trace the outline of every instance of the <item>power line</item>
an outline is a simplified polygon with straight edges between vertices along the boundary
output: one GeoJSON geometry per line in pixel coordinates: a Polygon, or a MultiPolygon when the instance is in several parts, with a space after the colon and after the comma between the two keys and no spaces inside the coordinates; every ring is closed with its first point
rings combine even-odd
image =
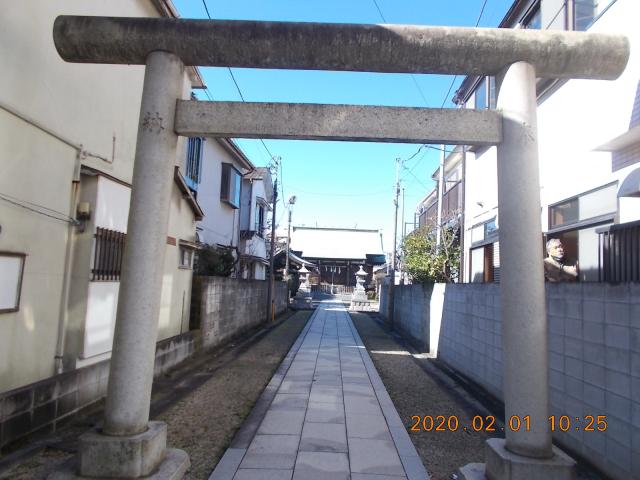
{"type": "MultiPolygon", "coordinates": [[[[243,102],[247,102],[246,101],[237,81],[231,67],[226,67],[229,73],[239,95],[242,101],[243,102]]],[[[263,139],[259,139],[261,143],[267,152],[270,159],[273,158],[273,155],[265,143],[263,139]]],[[[207,16],[211,21],[212,18],[207,5],[206,0],[202,0],[203,5],[205,9],[207,16]]]]}
{"type": "MultiPolygon", "coordinates": [[[[430,105],[429,104],[424,93],[418,83],[415,77],[415,75],[411,74],[410,74],[410,76],[423,101],[425,105],[426,106],[430,105]]],[[[380,7],[376,0],[372,0],[378,12],[384,23],[388,23],[382,12],[380,7]]]]}
{"type": "Polygon", "coordinates": [[[376,0],[373,0],[373,2],[378,11],[379,14],[382,19],[386,24],[387,22],[376,0]]]}
{"type": "MultiPolygon", "coordinates": [[[[443,108],[455,83],[457,79],[458,75],[455,75],[444,98],[442,103],[441,108],[443,108]]],[[[488,0],[484,0],[480,13],[477,20],[474,27],[478,27],[486,7],[488,0]]]]}

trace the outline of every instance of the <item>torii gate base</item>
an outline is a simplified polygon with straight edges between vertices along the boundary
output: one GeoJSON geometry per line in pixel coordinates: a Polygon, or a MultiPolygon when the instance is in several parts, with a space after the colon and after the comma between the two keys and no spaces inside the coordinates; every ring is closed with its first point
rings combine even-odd
{"type": "Polygon", "coordinates": [[[574,471],[575,462],[557,447],[553,447],[553,457],[549,459],[533,459],[509,452],[505,447],[505,439],[493,438],[488,440],[485,445],[485,456],[486,464],[480,463],[468,464],[458,470],[458,477],[466,480],[505,479],[528,479],[563,480],[575,478],[574,471]]]}

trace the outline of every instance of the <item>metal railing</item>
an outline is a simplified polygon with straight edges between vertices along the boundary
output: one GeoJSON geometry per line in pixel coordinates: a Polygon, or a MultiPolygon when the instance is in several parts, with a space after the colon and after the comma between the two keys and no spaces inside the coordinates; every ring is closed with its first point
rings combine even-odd
{"type": "Polygon", "coordinates": [[[598,264],[598,277],[600,282],[640,282],[640,221],[623,224],[611,225],[597,230],[599,247],[598,264]]]}

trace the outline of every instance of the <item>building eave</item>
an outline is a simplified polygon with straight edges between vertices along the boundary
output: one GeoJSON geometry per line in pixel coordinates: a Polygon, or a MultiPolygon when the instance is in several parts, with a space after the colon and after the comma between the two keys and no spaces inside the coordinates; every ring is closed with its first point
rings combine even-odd
{"type": "Polygon", "coordinates": [[[187,185],[178,166],[175,166],[174,173],[174,180],[182,194],[184,199],[185,199],[191,208],[194,214],[196,221],[201,221],[204,217],[204,213],[191,191],[187,185]]]}
{"type": "Polygon", "coordinates": [[[232,139],[226,138],[215,138],[215,140],[241,165],[241,167],[248,171],[247,173],[252,171],[256,168],[253,164],[232,139]]]}
{"type": "Polygon", "coordinates": [[[597,147],[593,150],[612,152],[619,151],[636,144],[640,144],[640,125],[637,125],[624,133],[616,137],[608,142],[597,147]]]}

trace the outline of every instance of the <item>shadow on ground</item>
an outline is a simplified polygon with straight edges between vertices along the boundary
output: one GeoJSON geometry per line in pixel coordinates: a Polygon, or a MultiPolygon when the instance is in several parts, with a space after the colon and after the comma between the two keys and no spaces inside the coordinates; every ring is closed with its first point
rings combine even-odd
{"type": "MultiPolygon", "coordinates": [[[[400,416],[432,480],[440,480],[451,479],[456,469],[470,462],[482,462],[484,457],[484,442],[488,437],[484,432],[464,431],[462,425],[471,425],[471,419],[476,415],[485,415],[472,406],[457,398],[444,386],[422,369],[414,360],[407,350],[388,330],[375,320],[373,315],[352,312],[351,317],[400,416]],[[439,415],[456,418],[461,426],[456,433],[444,427],[444,431],[425,431],[420,420],[417,431],[412,431],[412,427],[417,421],[416,417],[430,416],[435,419],[439,415]]],[[[426,428],[432,427],[428,420],[426,428]]]]}
{"type": "MultiPolygon", "coordinates": [[[[416,353],[401,337],[390,331],[377,314],[371,314],[350,312],[352,319],[399,414],[432,480],[450,480],[458,468],[472,462],[484,462],[484,442],[491,436],[504,437],[502,418],[503,406],[485,392],[477,391],[467,383],[463,386],[460,378],[452,378],[439,367],[436,360],[423,357],[415,358],[411,353],[416,353]],[[414,416],[423,418],[428,415],[434,418],[440,415],[448,418],[453,417],[458,420],[460,428],[454,432],[444,425],[441,431],[426,431],[418,424],[418,431],[410,430],[416,422],[414,416]],[[495,433],[477,432],[471,428],[463,429],[470,426],[474,415],[486,419],[489,415],[495,418],[495,433]]],[[[578,462],[575,480],[603,480],[596,470],[583,462],[578,462]]]]}
{"type": "MultiPolygon", "coordinates": [[[[155,381],[151,409],[151,418],[168,423],[168,446],[185,450],[190,455],[191,467],[184,478],[192,480],[207,479],[256,401],[304,327],[312,312],[308,311],[293,312],[289,310],[274,324],[250,333],[241,341],[230,344],[211,353],[196,356],[155,381]]],[[[0,458],[0,479],[24,480],[44,479],[61,464],[72,459],[77,449],[77,437],[93,426],[98,425],[102,417],[102,405],[97,405],[54,435],[31,437],[9,455],[0,458]]]]}

